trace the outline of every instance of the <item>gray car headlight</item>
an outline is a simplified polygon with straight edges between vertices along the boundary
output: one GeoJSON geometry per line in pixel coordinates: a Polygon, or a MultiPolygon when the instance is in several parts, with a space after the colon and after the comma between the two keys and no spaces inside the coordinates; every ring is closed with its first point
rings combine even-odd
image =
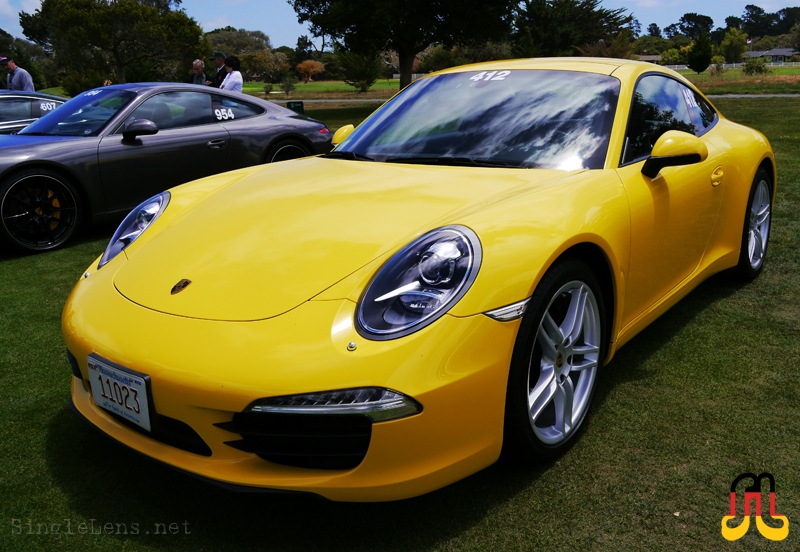
{"type": "Polygon", "coordinates": [[[357,306],[356,327],[359,334],[366,338],[376,340],[387,340],[406,336],[427,326],[443,315],[466,293],[476,277],[481,263],[482,254],[479,239],[473,231],[463,226],[447,226],[432,231],[413,241],[393,256],[378,272],[366,289],[357,306]]]}
{"type": "Polygon", "coordinates": [[[117,229],[106,248],[97,267],[101,268],[125,249],[143,233],[158,217],[168,205],[170,198],[169,192],[163,192],[143,202],[129,213],[117,229]]]}

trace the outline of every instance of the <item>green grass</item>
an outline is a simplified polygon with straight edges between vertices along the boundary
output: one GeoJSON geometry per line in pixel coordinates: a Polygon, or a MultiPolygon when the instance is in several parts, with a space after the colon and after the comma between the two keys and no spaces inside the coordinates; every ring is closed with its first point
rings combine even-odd
{"type": "Polygon", "coordinates": [[[720,74],[712,74],[708,71],[698,74],[692,71],[680,71],[684,76],[693,83],[705,94],[795,94],[800,93],[800,67],[776,67],[770,69],[770,73],[766,75],[750,76],[745,75],[741,69],[729,69],[720,74]]]}
{"type": "Polygon", "coordinates": [[[503,461],[469,478],[423,497],[390,504],[340,504],[299,497],[234,495],[183,476],[127,450],[80,422],[66,408],[71,377],[60,335],[60,312],[71,287],[92,259],[101,252],[113,228],[97,228],[63,250],[35,256],[18,256],[0,251],[0,420],[0,550],[117,550],[436,551],[473,550],[796,550],[800,541],[800,377],[800,305],[800,99],[719,99],[714,102],[727,117],[757,127],[768,135],[778,157],[779,185],[768,263],[762,277],[745,286],[719,276],[705,283],[622,349],[612,363],[602,371],[587,430],[567,454],[549,466],[522,468],[503,461]],[[761,537],[754,528],[740,541],[728,544],[720,535],[720,519],[727,513],[729,484],[745,471],[773,473],[777,480],[777,507],[792,523],[788,540],[776,544],[761,537]],[[126,524],[127,534],[102,534],[106,523],[126,524]],[[174,524],[178,534],[155,535],[155,523],[174,524]],[[78,534],[79,523],[94,524],[101,534],[78,534]],[[60,523],[59,535],[27,533],[54,529],[60,523]]]}
{"type": "MultiPolygon", "coordinates": [[[[376,82],[367,93],[363,94],[358,93],[355,88],[340,81],[314,81],[307,83],[300,82],[296,84],[293,92],[288,96],[281,91],[280,84],[273,84],[273,92],[266,98],[275,101],[281,100],[316,99],[361,99],[365,98],[376,99],[388,99],[399,91],[399,79],[383,79],[376,82]]],[[[246,82],[243,87],[243,92],[264,98],[264,83],[256,82],[246,82]]]]}

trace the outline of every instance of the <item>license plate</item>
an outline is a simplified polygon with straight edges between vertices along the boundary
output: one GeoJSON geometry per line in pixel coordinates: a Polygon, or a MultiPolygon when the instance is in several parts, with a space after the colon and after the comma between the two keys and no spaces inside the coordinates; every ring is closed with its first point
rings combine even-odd
{"type": "Polygon", "coordinates": [[[147,376],[113,366],[90,355],[87,359],[92,393],[95,404],[149,431],[151,430],[148,402],[147,376]]]}

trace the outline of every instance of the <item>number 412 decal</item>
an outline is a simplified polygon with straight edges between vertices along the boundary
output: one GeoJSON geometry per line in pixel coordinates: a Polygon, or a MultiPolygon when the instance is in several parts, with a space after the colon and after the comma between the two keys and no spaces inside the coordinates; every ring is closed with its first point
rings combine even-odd
{"type": "Polygon", "coordinates": [[[512,73],[509,71],[495,71],[485,72],[486,71],[479,73],[470,78],[470,80],[475,81],[502,81],[512,73]]]}
{"type": "Polygon", "coordinates": [[[226,120],[235,118],[232,109],[227,109],[223,108],[221,109],[214,109],[214,113],[218,121],[219,120],[226,120]]]}

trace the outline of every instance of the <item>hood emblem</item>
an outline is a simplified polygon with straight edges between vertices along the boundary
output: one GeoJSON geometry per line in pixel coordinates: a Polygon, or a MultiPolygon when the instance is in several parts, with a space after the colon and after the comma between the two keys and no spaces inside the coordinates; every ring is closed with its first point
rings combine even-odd
{"type": "Polygon", "coordinates": [[[191,280],[186,279],[182,279],[176,284],[172,288],[170,294],[174,295],[182,291],[192,283],[191,280]]]}

